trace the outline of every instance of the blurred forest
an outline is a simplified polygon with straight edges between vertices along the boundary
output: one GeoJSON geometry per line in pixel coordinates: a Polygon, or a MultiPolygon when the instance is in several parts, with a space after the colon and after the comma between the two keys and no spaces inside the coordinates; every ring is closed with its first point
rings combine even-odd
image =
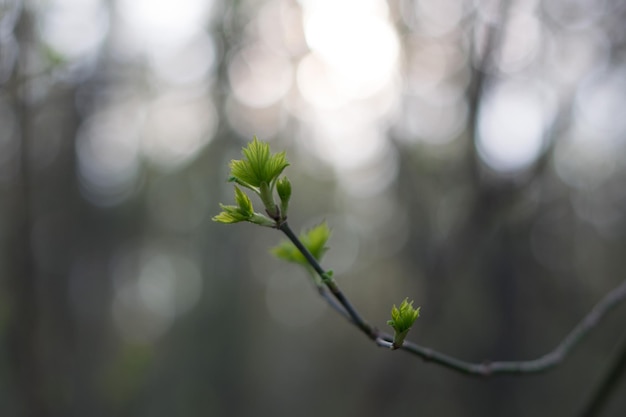
{"type": "MultiPolygon", "coordinates": [[[[274,151],[287,150],[293,192],[290,223],[296,230],[326,219],[334,231],[324,265],[334,270],[337,282],[369,322],[386,330],[391,306],[408,296],[422,309],[410,340],[469,361],[534,359],[553,349],[602,296],[624,280],[626,233],[626,2],[615,0],[238,0],[0,0],[0,414],[4,417],[141,416],[575,416],[584,409],[626,338],[626,306],[618,306],[559,367],[545,374],[475,379],[407,355],[378,348],[323,303],[302,271],[272,258],[268,250],[282,239],[280,233],[248,224],[226,226],[210,222],[221,204],[233,202],[227,167],[253,135],[270,142],[274,151]]],[[[605,402],[602,416],[626,416],[625,380],[605,402]]]]}

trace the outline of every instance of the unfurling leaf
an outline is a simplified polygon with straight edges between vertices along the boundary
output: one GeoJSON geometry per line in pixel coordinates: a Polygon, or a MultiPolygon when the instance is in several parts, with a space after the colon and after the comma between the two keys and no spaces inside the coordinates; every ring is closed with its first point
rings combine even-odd
{"type": "Polygon", "coordinates": [[[289,164],[287,161],[285,152],[271,154],[269,143],[261,142],[255,136],[253,141],[242,149],[244,160],[232,160],[230,164],[231,174],[230,180],[259,193],[262,183],[268,184],[272,188],[278,177],[289,164]]]}
{"type": "Polygon", "coordinates": [[[394,328],[395,331],[392,349],[397,349],[401,347],[404,340],[410,329],[415,321],[419,316],[420,306],[417,309],[413,308],[413,301],[408,302],[408,298],[406,298],[401,304],[399,308],[393,305],[391,312],[392,319],[387,322],[387,324],[394,328]]]}
{"type": "Polygon", "coordinates": [[[273,227],[275,222],[263,215],[255,212],[251,201],[249,198],[239,187],[235,186],[235,198],[237,205],[227,205],[219,204],[223,211],[216,216],[213,217],[212,220],[220,223],[229,224],[247,221],[264,226],[273,227]]]}
{"type": "Polygon", "coordinates": [[[249,220],[247,219],[250,217],[241,212],[240,208],[237,206],[219,204],[223,211],[217,215],[212,218],[213,221],[226,224],[230,224],[249,220]]]}
{"type": "Polygon", "coordinates": [[[235,199],[239,207],[241,212],[249,218],[254,212],[252,203],[250,199],[239,187],[235,186],[235,199]]]}
{"type": "MultiPolygon", "coordinates": [[[[329,249],[326,245],[331,233],[326,222],[320,224],[302,233],[299,238],[302,243],[313,256],[316,260],[320,261],[324,254],[329,249]]],[[[298,263],[305,266],[309,265],[305,258],[292,242],[285,240],[271,250],[274,255],[280,259],[290,262],[298,263]]]]}

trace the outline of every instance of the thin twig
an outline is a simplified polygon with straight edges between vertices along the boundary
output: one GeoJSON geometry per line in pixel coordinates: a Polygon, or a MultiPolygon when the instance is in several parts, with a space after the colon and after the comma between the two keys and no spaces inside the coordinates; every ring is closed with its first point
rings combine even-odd
{"type": "Polygon", "coordinates": [[[608,370],[594,391],[589,402],[580,417],[591,417],[599,415],[606,405],[607,401],[626,373],[626,339],[625,337],[618,350],[616,357],[608,367],[608,370]]]}
{"type": "Polygon", "coordinates": [[[352,321],[351,317],[346,311],[329,293],[325,287],[320,285],[316,285],[316,288],[321,297],[325,299],[328,304],[336,311],[345,318],[350,321],[352,321]]]}
{"type": "MultiPolygon", "coordinates": [[[[429,348],[405,341],[400,349],[420,357],[424,360],[436,363],[455,371],[468,375],[485,377],[508,374],[533,374],[547,371],[560,364],[581,340],[601,321],[604,316],[626,298],[626,280],[619,286],[608,292],[559,344],[551,351],[537,359],[524,361],[487,361],[480,363],[471,363],[448,355],[429,348]]],[[[318,288],[320,293],[330,304],[337,311],[357,327],[378,345],[382,347],[391,347],[393,343],[393,336],[378,330],[367,323],[352,305],[334,281],[328,278],[328,274],[293,232],[285,221],[278,227],[291,241],[298,249],[320,277],[340,305],[336,304],[328,295],[322,286],[318,288]]]]}
{"type": "Polygon", "coordinates": [[[323,282],[335,298],[343,307],[348,314],[352,322],[365,333],[369,337],[374,340],[378,337],[378,332],[362,318],[333,280],[329,278],[327,271],[324,270],[315,258],[301,242],[289,226],[287,222],[280,223],[279,229],[285,234],[304,256],[307,261],[319,275],[323,282]]]}
{"type": "Polygon", "coordinates": [[[626,281],[607,293],[561,342],[554,350],[534,360],[522,361],[510,361],[486,362],[477,364],[466,362],[406,341],[402,349],[419,356],[428,361],[436,362],[449,368],[466,374],[478,376],[490,376],[498,374],[524,374],[544,372],[549,370],[561,363],[574,348],[601,320],[606,314],[626,298],[626,281]]]}

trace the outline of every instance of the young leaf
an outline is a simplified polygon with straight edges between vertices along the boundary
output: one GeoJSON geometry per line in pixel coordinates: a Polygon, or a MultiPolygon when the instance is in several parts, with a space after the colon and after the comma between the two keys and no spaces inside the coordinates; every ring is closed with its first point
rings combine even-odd
{"type": "Polygon", "coordinates": [[[225,224],[231,224],[246,221],[251,217],[246,213],[242,212],[239,206],[227,205],[219,204],[223,211],[217,215],[212,218],[213,221],[225,224]]]}
{"type": "Polygon", "coordinates": [[[393,305],[391,312],[392,319],[387,322],[387,324],[394,328],[395,331],[392,349],[397,349],[401,347],[404,340],[410,329],[415,321],[419,316],[420,306],[417,309],[413,308],[413,301],[408,302],[408,297],[404,299],[399,308],[393,305]]]}
{"type": "Polygon", "coordinates": [[[275,222],[263,215],[255,212],[251,201],[249,198],[239,187],[235,186],[235,198],[237,205],[220,205],[223,211],[211,219],[214,221],[226,224],[239,223],[237,222],[247,221],[264,226],[273,227],[275,226],[275,222]]]}
{"type": "Polygon", "coordinates": [[[287,161],[285,152],[271,154],[269,143],[260,141],[255,136],[253,141],[242,149],[244,160],[232,160],[230,164],[231,174],[230,180],[258,192],[263,183],[270,185],[274,184],[278,177],[289,164],[287,161]]]}
{"type": "MultiPolygon", "coordinates": [[[[316,260],[320,261],[322,257],[328,249],[326,245],[331,233],[326,222],[320,224],[302,233],[299,238],[303,245],[306,247],[316,260]]],[[[305,258],[292,242],[285,240],[271,250],[274,255],[280,259],[290,262],[297,263],[308,267],[308,263],[305,258]]]]}
{"type": "Polygon", "coordinates": [[[251,200],[239,187],[235,186],[235,199],[240,209],[241,213],[249,218],[254,212],[251,200]]]}

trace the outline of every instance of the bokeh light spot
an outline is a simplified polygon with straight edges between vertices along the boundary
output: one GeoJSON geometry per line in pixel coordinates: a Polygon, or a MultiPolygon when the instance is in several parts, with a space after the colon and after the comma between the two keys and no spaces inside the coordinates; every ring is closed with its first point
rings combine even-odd
{"type": "Polygon", "coordinates": [[[107,206],[117,204],[129,196],[134,188],[140,171],[139,152],[139,129],[141,118],[141,108],[137,103],[125,102],[96,113],[84,122],[77,135],[76,142],[76,149],[78,160],[78,173],[82,192],[90,201],[98,205],[107,206]]]}
{"type": "Polygon", "coordinates": [[[535,57],[541,41],[540,31],[541,27],[540,21],[529,13],[515,13],[510,17],[503,36],[503,42],[497,58],[497,63],[499,67],[503,72],[508,73],[521,70],[530,64],[535,57]]]}
{"type": "Polygon", "coordinates": [[[332,76],[332,70],[327,64],[318,54],[310,53],[299,62],[297,72],[297,82],[300,93],[305,100],[317,108],[326,109],[332,109],[340,107],[346,104],[348,99],[342,95],[336,90],[331,78],[332,76]]]}
{"type": "Polygon", "coordinates": [[[441,0],[437,1],[423,0],[407,2],[412,5],[415,23],[414,25],[416,30],[424,34],[431,36],[440,36],[456,28],[468,8],[465,2],[456,0],[441,0]]]}
{"type": "Polygon", "coordinates": [[[395,70],[399,49],[397,37],[394,30],[386,19],[385,13],[381,13],[382,8],[373,11],[345,2],[333,3],[333,7],[312,7],[305,18],[305,34],[307,42],[312,51],[316,52],[330,70],[329,77],[334,87],[340,92],[351,98],[363,98],[375,93],[383,87],[390,79],[395,70]]]}
{"type": "Polygon", "coordinates": [[[41,28],[45,42],[64,57],[73,58],[94,52],[105,38],[109,25],[107,10],[100,0],[54,0],[48,3],[48,9],[44,16],[41,28]]]}
{"type": "Polygon", "coordinates": [[[192,39],[197,33],[203,29],[203,25],[210,12],[213,2],[201,0],[179,0],[174,2],[167,0],[117,0],[119,10],[125,24],[125,38],[133,42],[135,46],[149,53],[170,48],[176,48],[192,39]]]}
{"type": "Polygon", "coordinates": [[[154,313],[163,316],[174,316],[182,314],[189,310],[198,300],[201,294],[202,282],[200,273],[196,265],[186,258],[157,255],[147,259],[140,272],[137,283],[141,302],[154,313]]]}
{"type": "Polygon", "coordinates": [[[142,132],[141,145],[141,151],[151,162],[164,169],[175,169],[189,162],[197,155],[199,151],[211,141],[217,128],[217,118],[216,111],[211,101],[204,97],[175,92],[166,94],[153,102],[148,108],[142,132]]]}
{"type": "Polygon", "coordinates": [[[488,94],[483,103],[479,114],[478,137],[477,145],[480,156],[485,163],[497,171],[512,172],[523,169],[531,165],[540,155],[544,147],[544,138],[545,132],[552,120],[554,113],[554,105],[547,91],[539,86],[512,82],[500,85],[488,94]]]}
{"type": "Polygon", "coordinates": [[[216,52],[213,40],[209,35],[199,32],[187,42],[171,50],[166,50],[161,53],[152,55],[152,67],[156,74],[165,81],[174,84],[189,84],[202,82],[215,64],[216,56],[216,52]]]}
{"type": "Polygon", "coordinates": [[[617,140],[625,142],[626,126],[626,119],[623,115],[623,110],[626,106],[626,80],[624,76],[626,65],[623,64],[611,71],[601,70],[588,77],[579,89],[576,104],[577,113],[592,129],[602,132],[598,140],[617,140]]]}
{"type": "Polygon", "coordinates": [[[149,244],[143,247],[131,246],[121,247],[118,253],[112,260],[111,269],[115,292],[112,307],[113,318],[122,336],[131,341],[151,342],[164,335],[174,322],[176,318],[187,312],[199,301],[203,286],[202,277],[198,266],[191,258],[169,251],[167,247],[149,244]]]}
{"type": "Polygon", "coordinates": [[[228,75],[230,84],[236,98],[248,106],[256,108],[261,108],[269,106],[283,98],[292,85],[293,71],[291,63],[286,56],[279,54],[260,44],[254,44],[244,48],[234,56],[228,67],[228,75]]]}

